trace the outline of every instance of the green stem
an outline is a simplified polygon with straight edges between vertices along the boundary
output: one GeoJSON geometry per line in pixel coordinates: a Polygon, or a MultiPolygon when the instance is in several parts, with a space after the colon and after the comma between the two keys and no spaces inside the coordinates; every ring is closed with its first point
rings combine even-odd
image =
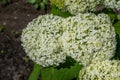
{"type": "Polygon", "coordinates": [[[34,62],[34,66],[33,70],[30,75],[28,80],[38,80],[38,78],[41,72],[42,67],[39,65],[35,63],[34,62]]]}

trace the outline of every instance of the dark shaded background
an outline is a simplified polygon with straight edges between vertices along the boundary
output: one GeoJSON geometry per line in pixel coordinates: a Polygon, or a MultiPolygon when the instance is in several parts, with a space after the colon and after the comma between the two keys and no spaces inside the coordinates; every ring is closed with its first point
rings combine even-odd
{"type": "Polygon", "coordinates": [[[25,28],[28,22],[35,18],[39,15],[48,13],[49,11],[49,7],[47,7],[45,11],[41,10],[39,10],[39,11],[34,8],[34,6],[28,3],[27,4],[27,0],[12,0],[12,3],[8,4],[10,5],[4,6],[0,5],[0,26],[4,27],[4,31],[2,32],[0,32],[0,80],[27,80],[29,75],[30,75],[31,69],[32,71],[33,64],[26,55],[21,45],[20,36],[23,28],[25,28]]]}

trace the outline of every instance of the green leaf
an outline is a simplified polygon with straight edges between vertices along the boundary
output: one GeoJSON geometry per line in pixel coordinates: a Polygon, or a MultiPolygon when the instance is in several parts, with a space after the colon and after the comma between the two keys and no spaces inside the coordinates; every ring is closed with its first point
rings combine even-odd
{"type": "Polygon", "coordinates": [[[115,28],[116,33],[119,35],[120,38],[120,21],[118,21],[113,25],[115,28]]]}
{"type": "Polygon", "coordinates": [[[45,9],[45,5],[42,1],[40,4],[40,7],[43,11],[45,9]]]}
{"type": "Polygon", "coordinates": [[[55,15],[59,15],[60,14],[60,10],[58,9],[54,6],[52,6],[52,8],[50,12],[51,14],[55,15]]]}
{"type": "Polygon", "coordinates": [[[116,17],[117,16],[113,13],[108,13],[108,15],[110,18],[112,22],[113,23],[116,17]]]}
{"type": "Polygon", "coordinates": [[[120,20],[120,14],[118,14],[117,17],[118,20],[120,20]]]}
{"type": "Polygon", "coordinates": [[[70,16],[73,16],[68,12],[62,12],[61,11],[60,16],[66,18],[70,16]]]}
{"type": "Polygon", "coordinates": [[[37,10],[39,6],[38,4],[34,4],[34,6],[37,10]]]}
{"type": "Polygon", "coordinates": [[[46,4],[48,3],[48,0],[43,0],[43,3],[46,4]]]}
{"type": "Polygon", "coordinates": [[[113,59],[117,59],[120,60],[120,38],[118,34],[117,34],[116,38],[117,42],[116,48],[116,52],[113,58],[113,59]]]}
{"type": "Polygon", "coordinates": [[[50,68],[46,68],[41,70],[41,76],[42,80],[72,80],[73,78],[77,78],[80,70],[82,67],[82,66],[77,63],[75,63],[74,66],[69,67],[71,68],[65,68],[57,69],[52,67],[50,68]],[[46,76],[47,76],[47,77],[46,78],[46,76]]]}
{"type": "Polygon", "coordinates": [[[77,63],[76,62],[73,58],[69,57],[66,57],[66,61],[55,68],[58,68],[56,69],[65,68],[69,68],[75,64],[73,63],[77,63]]]}
{"type": "Polygon", "coordinates": [[[34,67],[32,72],[28,80],[38,80],[38,78],[40,74],[42,67],[39,65],[35,63],[34,62],[34,67]]]}
{"type": "Polygon", "coordinates": [[[73,16],[68,12],[62,11],[56,7],[54,6],[52,6],[52,8],[50,12],[51,14],[60,16],[65,18],[71,16],[73,16]]]}
{"type": "Polygon", "coordinates": [[[3,32],[5,28],[5,27],[0,25],[0,32],[3,32]]]}
{"type": "Polygon", "coordinates": [[[34,4],[36,1],[37,0],[27,0],[28,2],[34,4]]]}
{"type": "Polygon", "coordinates": [[[118,36],[117,37],[117,42],[116,53],[114,57],[115,58],[120,60],[120,21],[116,22],[113,26],[115,27],[115,30],[118,36]]]}
{"type": "Polygon", "coordinates": [[[110,13],[114,13],[113,9],[107,8],[106,8],[101,11],[107,14],[110,13]]]}

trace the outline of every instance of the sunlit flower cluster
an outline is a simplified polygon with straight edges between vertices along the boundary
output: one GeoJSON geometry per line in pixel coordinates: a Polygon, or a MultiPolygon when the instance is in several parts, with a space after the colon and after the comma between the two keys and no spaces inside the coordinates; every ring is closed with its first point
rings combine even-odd
{"type": "Polygon", "coordinates": [[[96,8],[98,5],[101,6],[99,5],[104,6],[107,8],[110,8],[115,9],[113,8],[120,10],[120,0],[50,0],[52,5],[56,5],[59,9],[63,9],[69,11],[71,14],[76,15],[80,13],[92,11],[96,11],[97,10],[96,8]]]}
{"type": "Polygon", "coordinates": [[[113,27],[109,18],[106,14],[100,14],[96,16],[95,14],[90,13],[86,13],[84,14],[80,14],[76,16],[67,18],[68,19],[64,19],[63,26],[67,26],[61,37],[59,38],[61,42],[63,45],[64,50],[67,54],[67,55],[72,57],[73,58],[78,62],[84,64],[82,65],[86,66],[92,62],[92,61],[97,60],[103,60],[110,59],[112,58],[115,52],[116,47],[116,43],[114,27],[113,27]]]}
{"type": "Polygon", "coordinates": [[[81,63],[85,66],[92,62],[90,61],[97,60],[102,60],[109,59],[113,56],[115,49],[116,43],[115,36],[115,32],[113,27],[108,16],[105,14],[101,14],[97,15],[90,13],[86,13],[84,14],[80,14],[76,16],[72,17],[64,18],[66,19],[56,16],[50,15],[46,14],[48,15],[39,16],[39,17],[35,19],[26,26],[28,27],[24,29],[22,33],[21,39],[23,48],[25,49],[25,51],[30,58],[31,59],[38,64],[39,64],[44,67],[53,66],[58,66],[59,64],[64,62],[66,58],[66,56],[70,56],[80,63],[81,63]]]}
{"type": "Polygon", "coordinates": [[[79,80],[120,80],[120,61],[116,60],[110,60],[112,61],[108,60],[104,60],[106,61],[96,61],[98,62],[95,61],[91,64],[89,66],[85,67],[81,70],[80,71],[79,76],[79,80]]]}
{"type": "Polygon", "coordinates": [[[26,26],[28,27],[24,29],[22,33],[21,40],[23,44],[21,45],[24,47],[25,51],[30,58],[31,59],[38,64],[39,64],[44,67],[53,66],[58,66],[60,62],[61,63],[64,62],[65,58],[66,60],[66,56],[61,48],[61,47],[58,42],[57,38],[60,36],[59,31],[59,25],[61,21],[61,18],[56,16],[50,15],[42,15],[44,16],[39,16],[39,17],[35,19],[26,26]]]}

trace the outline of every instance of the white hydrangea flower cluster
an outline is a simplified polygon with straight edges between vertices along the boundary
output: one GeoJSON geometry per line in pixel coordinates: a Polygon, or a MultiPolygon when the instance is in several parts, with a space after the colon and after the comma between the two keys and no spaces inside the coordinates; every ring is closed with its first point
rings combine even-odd
{"type": "Polygon", "coordinates": [[[52,65],[57,66],[61,63],[65,61],[66,57],[66,56],[70,56],[76,60],[77,61],[81,63],[85,66],[89,64],[90,64],[93,59],[98,60],[102,60],[109,59],[113,56],[115,49],[116,44],[115,33],[114,29],[110,21],[109,17],[105,14],[100,14],[96,16],[95,14],[90,13],[86,13],[84,14],[80,14],[76,16],[72,17],[64,18],[66,19],[57,16],[49,15],[40,16],[29,23],[26,29],[24,29],[22,34],[21,41],[23,42],[22,46],[23,46],[28,56],[35,62],[43,66],[43,67],[54,66],[52,65]]]}
{"type": "Polygon", "coordinates": [[[80,71],[79,76],[79,80],[120,80],[120,61],[116,60],[110,60],[112,61],[108,60],[104,60],[106,61],[96,61],[98,62],[95,61],[91,64],[89,66],[85,67],[80,71]]]}
{"type": "Polygon", "coordinates": [[[85,12],[91,11],[95,11],[96,10],[95,6],[96,8],[96,5],[100,4],[101,0],[50,0],[52,4],[56,5],[59,9],[63,9],[68,10],[71,14],[76,15],[82,12],[82,13],[85,12]],[[60,4],[61,2],[61,6],[60,4]]]}
{"type": "Polygon", "coordinates": [[[91,11],[95,11],[96,10],[96,6],[100,4],[101,0],[65,0],[64,3],[64,4],[69,12],[72,14],[77,15],[78,13],[91,11]]]}
{"type": "Polygon", "coordinates": [[[50,0],[51,2],[51,4],[56,5],[59,9],[63,9],[69,11],[71,14],[76,15],[80,13],[92,11],[96,11],[97,9],[95,8],[99,5],[103,6],[104,4],[105,7],[114,9],[114,8],[118,10],[120,10],[120,0],[50,0]]]}
{"type": "Polygon", "coordinates": [[[120,0],[104,0],[104,3],[102,3],[106,6],[104,7],[115,9],[120,10],[120,0]]]}
{"type": "Polygon", "coordinates": [[[30,58],[31,59],[38,64],[39,64],[44,67],[52,66],[56,66],[57,65],[58,67],[59,63],[60,63],[64,62],[66,58],[66,56],[58,42],[57,38],[60,36],[59,32],[60,27],[59,25],[62,20],[61,21],[61,17],[50,15],[42,15],[44,16],[39,16],[39,17],[35,19],[27,25],[27,28],[23,30],[21,38],[22,44],[23,42],[22,46],[24,47],[25,51],[30,58]]]}
{"type": "Polygon", "coordinates": [[[64,31],[62,36],[59,38],[61,42],[63,45],[64,50],[67,54],[68,55],[75,59],[76,61],[81,63],[85,66],[89,65],[92,62],[90,61],[99,60],[103,60],[110,59],[114,55],[116,47],[115,31],[108,16],[105,14],[100,14],[96,16],[95,14],[90,13],[86,13],[84,14],[80,14],[76,16],[72,17],[66,18],[63,24],[63,26],[67,26],[65,31],[64,31]]]}

